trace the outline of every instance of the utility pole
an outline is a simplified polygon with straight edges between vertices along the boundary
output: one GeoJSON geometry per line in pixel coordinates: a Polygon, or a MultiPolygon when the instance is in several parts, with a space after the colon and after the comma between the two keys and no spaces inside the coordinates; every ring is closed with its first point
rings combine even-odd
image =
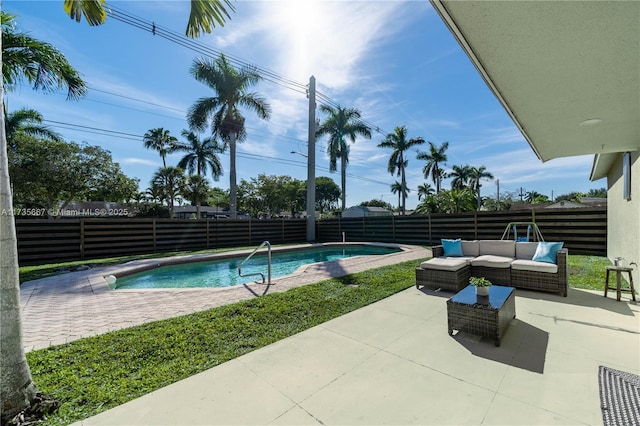
{"type": "Polygon", "coordinates": [[[523,197],[525,194],[522,187],[520,187],[519,195],[521,203],[523,201],[523,197]]]}
{"type": "Polygon", "coordinates": [[[308,148],[308,164],[307,193],[306,208],[307,206],[307,242],[315,242],[315,203],[316,199],[315,176],[315,151],[316,129],[316,123],[315,114],[316,108],[315,77],[311,75],[309,82],[309,89],[308,93],[309,101],[309,117],[308,148]]]}
{"type": "Polygon", "coordinates": [[[500,190],[499,179],[496,179],[497,191],[497,211],[499,211],[501,210],[500,201],[500,190]]]}

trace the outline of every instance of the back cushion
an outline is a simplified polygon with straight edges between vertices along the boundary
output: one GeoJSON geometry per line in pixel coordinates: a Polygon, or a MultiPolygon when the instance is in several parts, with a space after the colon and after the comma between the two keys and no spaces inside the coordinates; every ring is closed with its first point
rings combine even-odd
{"type": "Polygon", "coordinates": [[[475,257],[479,255],[480,250],[479,246],[479,242],[477,240],[471,241],[464,241],[463,239],[462,244],[462,249],[465,257],[466,256],[471,257],[475,257]]]}
{"type": "Polygon", "coordinates": [[[516,258],[524,260],[531,260],[536,251],[538,246],[538,242],[516,242],[515,247],[516,245],[516,258]]]}
{"type": "Polygon", "coordinates": [[[515,258],[515,241],[511,240],[479,240],[480,250],[480,255],[492,255],[508,257],[515,258]]]}

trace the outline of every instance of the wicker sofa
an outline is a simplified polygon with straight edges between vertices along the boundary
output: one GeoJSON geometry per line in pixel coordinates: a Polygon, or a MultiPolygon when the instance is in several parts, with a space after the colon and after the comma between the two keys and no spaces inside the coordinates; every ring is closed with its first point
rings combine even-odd
{"type": "Polygon", "coordinates": [[[444,249],[442,245],[432,247],[433,258],[423,263],[416,270],[416,288],[422,286],[432,289],[439,289],[456,292],[467,286],[471,276],[485,277],[490,280],[493,284],[525,289],[557,293],[567,297],[568,276],[567,259],[569,251],[565,248],[560,249],[556,255],[556,263],[541,262],[532,260],[538,246],[539,242],[519,242],[508,240],[477,240],[473,241],[461,241],[462,256],[444,256],[444,249]]]}

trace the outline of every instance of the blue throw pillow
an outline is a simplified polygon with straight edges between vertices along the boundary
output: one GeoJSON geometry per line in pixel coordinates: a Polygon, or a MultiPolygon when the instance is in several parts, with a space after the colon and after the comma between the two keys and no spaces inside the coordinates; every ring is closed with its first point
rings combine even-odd
{"type": "Polygon", "coordinates": [[[442,239],[441,241],[444,251],[444,256],[451,257],[461,257],[464,255],[462,250],[461,239],[451,240],[446,239],[442,239]]]}
{"type": "Polygon", "coordinates": [[[557,253],[563,246],[563,242],[539,242],[535,253],[532,259],[533,261],[537,261],[551,263],[555,264],[557,261],[557,253]]]}

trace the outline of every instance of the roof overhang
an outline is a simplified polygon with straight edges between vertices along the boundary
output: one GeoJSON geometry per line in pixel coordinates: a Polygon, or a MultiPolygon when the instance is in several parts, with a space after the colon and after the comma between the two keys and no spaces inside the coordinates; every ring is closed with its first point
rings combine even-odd
{"type": "Polygon", "coordinates": [[[640,150],[640,1],[460,1],[430,0],[432,4],[495,95],[521,132],[539,159],[543,161],[561,157],[591,154],[602,154],[640,150]]]}

